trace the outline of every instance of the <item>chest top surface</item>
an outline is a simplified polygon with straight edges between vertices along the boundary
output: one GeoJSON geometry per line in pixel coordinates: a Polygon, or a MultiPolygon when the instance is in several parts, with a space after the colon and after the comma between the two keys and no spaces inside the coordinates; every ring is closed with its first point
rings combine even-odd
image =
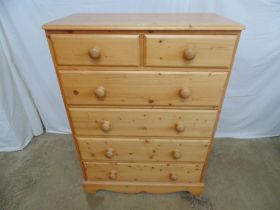
{"type": "Polygon", "coordinates": [[[148,14],[98,14],[84,13],[82,14],[73,14],[69,16],[44,24],[43,27],[46,30],[203,30],[242,30],[245,28],[243,25],[229,19],[213,13],[172,13],[148,14]]]}

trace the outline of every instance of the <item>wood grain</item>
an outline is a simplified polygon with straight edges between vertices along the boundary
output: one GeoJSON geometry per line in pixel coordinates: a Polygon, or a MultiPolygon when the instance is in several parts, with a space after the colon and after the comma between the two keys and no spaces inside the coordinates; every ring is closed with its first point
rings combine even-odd
{"type": "Polygon", "coordinates": [[[75,132],[73,126],[70,114],[66,101],[65,95],[63,91],[61,80],[57,70],[57,65],[55,61],[55,59],[54,50],[49,36],[47,36],[47,40],[51,55],[51,56],[53,60],[54,66],[56,70],[55,72],[56,74],[59,86],[63,101],[63,104],[65,108],[67,116],[68,122],[69,120],[69,125],[72,132],[74,144],[75,144],[75,148],[78,156],[80,166],[82,170],[83,178],[85,179],[87,178],[86,175],[85,171],[84,166],[81,160],[80,147],[79,149],[78,144],[75,132]]]}
{"type": "Polygon", "coordinates": [[[219,105],[224,88],[227,73],[219,72],[127,72],[123,71],[113,72],[96,71],[92,72],[88,71],[59,71],[62,81],[62,85],[64,90],[67,103],[69,104],[106,105],[137,105],[182,106],[215,106],[219,105]],[[101,98],[96,96],[95,92],[98,87],[103,87],[107,95],[101,98]],[[190,91],[190,95],[186,99],[182,99],[179,94],[180,90],[186,88],[190,91]]]}
{"type": "Polygon", "coordinates": [[[237,36],[233,35],[145,35],[145,65],[148,66],[178,67],[211,67],[226,68],[230,66],[231,61],[237,36]],[[189,49],[195,51],[196,55],[193,59],[189,60],[184,58],[184,52],[189,49]]]}
{"type": "Polygon", "coordinates": [[[133,181],[162,182],[198,182],[199,180],[202,167],[203,164],[199,163],[186,163],[188,164],[176,163],[171,164],[169,163],[137,163],[115,162],[84,162],[85,168],[87,174],[88,180],[99,181],[110,181],[110,173],[115,170],[116,176],[115,181],[133,181]],[[171,180],[170,176],[171,172],[176,173],[177,180],[171,180]]]}
{"type": "Polygon", "coordinates": [[[142,14],[92,14],[74,14],[48,23],[42,26],[44,29],[49,30],[177,30],[241,30],[245,28],[244,26],[227,18],[211,13],[172,13],[142,14]]]}
{"type": "Polygon", "coordinates": [[[189,191],[195,195],[201,195],[204,189],[203,178],[209,156],[226,86],[228,82],[240,34],[245,26],[215,14],[75,14],[44,25],[56,71],[85,179],[84,186],[85,191],[93,193],[100,189],[129,193],[145,192],[154,193],[164,193],[180,191],[189,191]]]}
{"type": "Polygon", "coordinates": [[[60,65],[80,65],[103,66],[138,66],[140,57],[139,56],[139,35],[109,35],[111,34],[96,35],[82,34],[84,35],[74,34],[54,34],[50,35],[53,46],[57,64],[60,65]],[[89,54],[89,50],[93,48],[98,48],[100,51],[100,57],[94,60],[89,54]]]}
{"type": "Polygon", "coordinates": [[[83,161],[106,161],[110,160],[119,161],[174,161],[179,162],[183,161],[200,162],[204,162],[207,154],[208,146],[210,144],[210,140],[202,139],[198,140],[174,139],[146,138],[102,138],[78,137],[78,142],[82,157],[83,161]],[[109,151],[112,151],[112,156],[107,157],[105,153],[109,151]],[[174,152],[179,153],[179,158],[174,157],[174,152]]]}
{"type": "MultiPolygon", "coordinates": [[[[212,148],[215,138],[215,132],[217,128],[219,120],[221,113],[222,108],[224,99],[225,99],[226,89],[229,83],[230,78],[231,74],[231,71],[230,71],[227,77],[227,79],[224,92],[223,95],[223,97],[220,103],[220,109],[218,111],[218,115],[215,124],[213,131],[214,129],[214,131],[212,135],[212,140],[208,149],[207,157],[204,165],[203,170],[201,174],[201,179],[200,177],[201,182],[203,182],[208,164],[212,148]]],[[[234,63],[234,59],[237,51],[238,45],[240,39],[240,35],[241,35],[239,32],[237,39],[236,44],[234,48],[234,52],[232,56],[232,60],[230,65],[230,69],[232,69],[234,63]]]]}
{"type": "Polygon", "coordinates": [[[210,137],[213,131],[213,127],[216,119],[217,111],[215,110],[181,110],[141,109],[120,109],[108,108],[104,109],[100,108],[86,108],[73,107],[69,108],[74,127],[75,132],[78,136],[83,135],[93,135],[116,136],[160,136],[191,137],[210,137]],[[101,126],[104,121],[109,121],[112,129],[108,132],[104,132],[101,128],[101,126]],[[176,132],[175,126],[177,122],[182,122],[187,128],[182,132],[176,132]]]}
{"type": "Polygon", "coordinates": [[[186,191],[191,193],[194,195],[201,195],[204,191],[204,183],[180,183],[158,182],[119,182],[113,181],[115,182],[105,181],[84,181],[83,185],[84,187],[85,192],[91,193],[95,193],[99,190],[108,190],[117,192],[128,193],[137,193],[144,192],[156,194],[163,193],[168,193],[182,191],[186,191]]]}

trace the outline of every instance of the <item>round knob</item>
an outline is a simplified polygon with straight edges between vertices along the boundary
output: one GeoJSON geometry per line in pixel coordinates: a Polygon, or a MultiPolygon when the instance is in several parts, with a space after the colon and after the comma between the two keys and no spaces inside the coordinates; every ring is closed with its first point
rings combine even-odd
{"type": "Polygon", "coordinates": [[[176,131],[179,132],[183,132],[185,129],[185,124],[184,126],[183,122],[179,121],[181,122],[177,122],[175,126],[176,131]]]}
{"type": "Polygon", "coordinates": [[[189,48],[185,50],[184,51],[183,55],[186,60],[191,60],[195,58],[196,54],[195,50],[190,48],[189,48]]]}
{"type": "Polygon", "coordinates": [[[95,90],[95,96],[98,98],[104,98],[106,96],[106,92],[104,86],[98,86],[95,90]]]}
{"type": "Polygon", "coordinates": [[[179,96],[183,99],[187,99],[190,95],[191,92],[190,91],[188,88],[181,88],[179,91],[179,96]]]}
{"type": "Polygon", "coordinates": [[[169,175],[170,180],[175,181],[177,180],[177,176],[175,172],[171,172],[169,175]]]}
{"type": "Polygon", "coordinates": [[[99,48],[97,47],[93,48],[91,48],[88,52],[89,56],[94,59],[96,59],[100,58],[101,54],[101,52],[99,48]]]}
{"type": "Polygon", "coordinates": [[[101,125],[101,129],[105,132],[109,132],[111,129],[111,125],[109,121],[103,121],[101,125]]]}
{"type": "Polygon", "coordinates": [[[175,149],[172,153],[173,158],[176,159],[180,159],[181,157],[181,152],[177,149],[175,149]]]}
{"type": "Polygon", "coordinates": [[[113,170],[111,170],[109,174],[109,178],[112,180],[116,180],[117,178],[117,172],[113,170]]]}
{"type": "Polygon", "coordinates": [[[105,156],[108,158],[113,158],[114,154],[114,150],[112,148],[108,148],[105,153],[105,156]]]}

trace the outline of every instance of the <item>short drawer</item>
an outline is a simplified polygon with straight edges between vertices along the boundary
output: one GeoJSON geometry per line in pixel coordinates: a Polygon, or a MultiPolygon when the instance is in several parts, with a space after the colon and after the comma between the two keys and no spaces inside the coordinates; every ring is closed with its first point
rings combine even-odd
{"type": "Polygon", "coordinates": [[[172,106],[219,106],[221,99],[223,95],[227,76],[227,72],[111,72],[100,72],[80,71],[76,72],[72,71],[60,71],[60,76],[63,90],[64,90],[66,101],[69,104],[105,105],[149,105],[172,106]]]}
{"type": "Polygon", "coordinates": [[[211,137],[214,129],[214,126],[217,115],[217,110],[186,110],[152,109],[128,109],[106,108],[94,108],[72,107],[69,108],[74,130],[76,135],[86,135],[127,136],[164,136],[199,137],[211,137]]]}
{"type": "Polygon", "coordinates": [[[203,164],[197,163],[180,164],[176,163],[172,164],[166,163],[124,163],[126,162],[119,163],[115,162],[111,163],[101,162],[84,162],[86,174],[88,180],[101,181],[106,181],[110,180],[115,181],[137,181],[160,182],[199,182],[203,164]]]}
{"type": "Polygon", "coordinates": [[[148,66],[179,67],[213,67],[226,68],[230,67],[231,61],[232,60],[237,36],[233,35],[145,35],[145,65],[148,66]]]}
{"type": "Polygon", "coordinates": [[[174,139],[167,139],[145,138],[96,138],[78,137],[78,143],[82,158],[85,161],[113,160],[118,161],[180,161],[203,162],[205,161],[206,156],[210,140],[196,140],[174,139]]]}
{"type": "Polygon", "coordinates": [[[139,49],[139,35],[101,35],[79,34],[51,34],[51,41],[53,46],[55,58],[58,65],[98,66],[138,66],[140,58],[139,49]]]}

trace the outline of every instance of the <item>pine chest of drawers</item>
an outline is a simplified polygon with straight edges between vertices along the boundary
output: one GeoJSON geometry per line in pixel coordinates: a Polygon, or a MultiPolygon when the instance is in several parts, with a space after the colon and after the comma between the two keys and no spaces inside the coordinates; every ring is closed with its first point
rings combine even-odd
{"type": "Polygon", "coordinates": [[[200,195],[204,188],[203,178],[223,100],[241,31],[245,27],[232,21],[214,14],[75,14],[49,23],[44,26],[68,116],[84,176],[84,190],[93,193],[100,189],[131,193],[142,192],[159,193],[181,191],[189,191],[195,195],[200,195]]]}

